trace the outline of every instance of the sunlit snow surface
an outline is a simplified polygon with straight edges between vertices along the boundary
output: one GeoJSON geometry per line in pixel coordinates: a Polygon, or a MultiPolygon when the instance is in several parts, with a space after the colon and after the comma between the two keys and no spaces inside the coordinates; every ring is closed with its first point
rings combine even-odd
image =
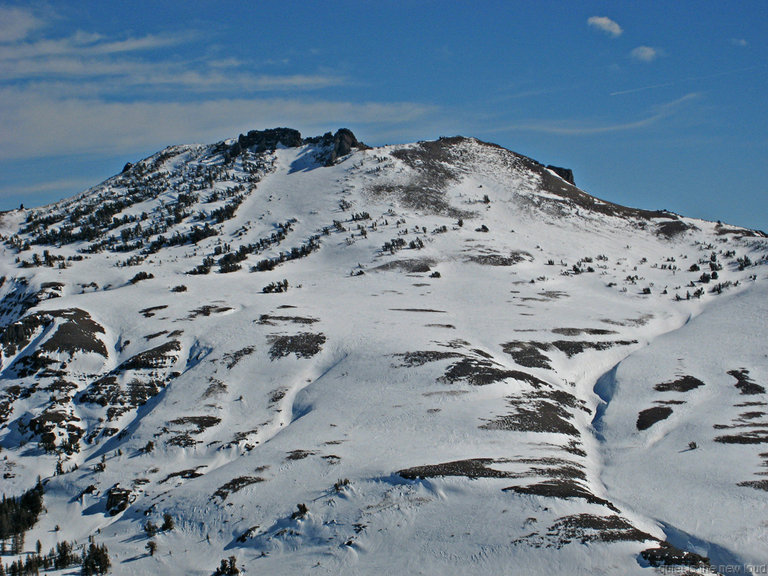
{"type": "MultiPolygon", "coordinates": [[[[469,139],[456,139],[428,152],[425,144],[356,151],[327,168],[313,145],[240,156],[224,166],[220,147],[177,147],[142,163],[141,179],[130,170],[70,201],[40,209],[38,215],[72,215],[79,207],[113,202],[139,181],[157,191],[105,219],[135,216],[91,239],[18,251],[11,245],[41,236],[18,212],[3,215],[0,230],[6,239],[0,267],[4,331],[0,398],[3,492],[17,495],[44,477],[46,512],[25,540],[30,551],[39,538],[44,551],[64,539],[85,543],[90,534],[110,548],[114,574],[211,574],[221,559],[235,554],[245,573],[312,574],[654,574],[640,553],[664,542],[710,558],[713,565],[743,567],[765,563],[768,426],[765,239],[741,229],[669,215],[603,209],[578,196],[564,181],[506,151],[469,139]],[[219,272],[222,255],[271,236],[291,220],[284,238],[262,244],[231,273],[219,272]],[[160,233],[167,239],[208,223],[218,235],[144,252],[160,233]],[[143,523],[172,514],[177,528],[155,536],[159,551],[148,557],[143,523]],[[250,268],[313,241],[320,247],[263,272],[250,268]],[[139,224],[148,235],[143,246],[120,252],[121,232],[139,224]],[[33,253],[85,257],[64,268],[33,265],[33,253]],[[127,508],[112,515],[105,508],[114,485],[130,491],[127,508]],[[243,197],[233,216],[217,223],[210,215],[238,195],[243,197]],[[42,429],[52,433],[58,456],[40,448],[42,429]],[[208,257],[215,261],[209,274],[187,274],[208,257]],[[116,239],[94,254],[81,251],[112,234],[116,239]],[[180,193],[188,195],[177,221],[169,222],[180,193]],[[264,293],[262,288],[285,279],[288,292],[264,293]],[[397,238],[406,244],[393,252],[381,248],[397,238]],[[700,282],[712,262],[718,279],[700,282]],[[74,430],[76,450],[61,449],[74,430]],[[680,233],[658,233],[672,221],[680,233]],[[153,276],[130,283],[140,271],[153,276]],[[58,458],[65,473],[54,475],[58,458]]],[[[65,226],[63,216],[47,229],[65,226]]]]}

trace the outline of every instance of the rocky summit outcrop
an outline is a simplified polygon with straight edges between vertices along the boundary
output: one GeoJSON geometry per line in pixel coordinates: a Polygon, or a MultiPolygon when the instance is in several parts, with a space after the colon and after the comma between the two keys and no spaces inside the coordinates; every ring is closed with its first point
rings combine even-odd
{"type": "Polygon", "coordinates": [[[275,128],[263,130],[253,130],[244,135],[240,135],[235,143],[228,147],[225,152],[229,158],[235,158],[245,149],[257,154],[274,150],[281,146],[289,148],[297,147],[308,144],[318,145],[326,150],[325,161],[325,166],[331,166],[341,157],[348,155],[354,149],[364,150],[370,148],[358,140],[353,132],[346,128],[339,129],[335,134],[328,132],[321,136],[304,138],[298,130],[289,128],[275,128]]]}
{"type": "Polygon", "coordinates": [[[234,157],[240,154],[242,150],[248,149],[256,153],[260,153],[269,150],[274,150],[280,145],[287,147],[297,147],[302,145],[303,141],[300,133],[298,130],[287,128],[273,128],[275,129],[257,130],[249,131],[246,135],[240,134],[236,142],[229,148],[230,156],[234,157]]]}
{"type": "Polygon", "coordinates": [[[574,175],[572,170],[568,168],[565,168],[552,165],[547,165],[547,169],[548,169],[554,172],[564,180],[569,183],[575,185],[574,175]]]}
{"type": "Polygon", "coordinates": [[[369,148],[362,143],[360,143],[350,129],[342,128],[337,131],[333,138],[333,145],[328,160],[328,165],[332,165],[337,159],[350,153],[353,148],[364,149],[369,148]]]}

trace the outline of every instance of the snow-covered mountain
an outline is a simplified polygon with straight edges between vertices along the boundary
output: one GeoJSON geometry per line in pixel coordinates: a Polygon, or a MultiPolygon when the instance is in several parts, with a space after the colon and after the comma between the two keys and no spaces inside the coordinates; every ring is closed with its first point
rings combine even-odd
{"type": "Polygon", "coordinates": [[[107,545],[114,574],[211,574],[229,556],[243,574],[651,574],[670,569],[700,573],[748,571],[767,563],[768,430],[768,240],[763,233],[659,211],[632,209],[595,199],[574,186],[570,173],[475,139],[459,137],[369,149],[348,130],[309,139],[290,129],[273,129],[214,144],[170,147],[76,197],[39,209],[2,213],[3,254],[0,260],[0,463],[3,494],[17,497],[43,479],[45,508],[24,539],[22,558],[62,543],[107,545]]]}

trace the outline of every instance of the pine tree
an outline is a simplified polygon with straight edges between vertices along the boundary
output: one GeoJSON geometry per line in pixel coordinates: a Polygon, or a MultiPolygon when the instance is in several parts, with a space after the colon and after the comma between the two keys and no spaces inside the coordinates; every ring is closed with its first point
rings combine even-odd
{"type": "Polygon", "coordinates": [[[161,526],[161,531],[170,531],[174,529],[175,525],[173,518],[169,513],[163,513],[163,523],[161,526]]]}

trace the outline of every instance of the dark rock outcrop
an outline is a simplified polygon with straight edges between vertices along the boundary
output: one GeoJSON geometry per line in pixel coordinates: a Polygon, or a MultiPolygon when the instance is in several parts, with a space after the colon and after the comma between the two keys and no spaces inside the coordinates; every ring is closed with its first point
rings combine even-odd
{"type": "Polygon", "coordinates": [[[239,155],[245,148],[257,153],[274,150],[280,145],[291,147],[297,147],[306,144],[315,144],[328,149],[325,161],[326,166],[333,165],[337,159],[350,153],[353,148],[364,149],[370,148],[357,139],[351,130],[344,128],[339,129],[335,134],[328,132],[322,136],[303,138],[298,130],[287,128],[276,128],[272,129],[250,131],[245,135],[240,135],[237,141],[226,151],[230,159],[239,155]]]}
{"type": "Polygon", "coordinates": [[[359,141],[358,141],[352,131],[345,128],[340,128],[333,137],[333,146],[326,164],[330,165],[334,164],[337,159],[348,154],[352,151],[352,148],[365,149],[369,148],[359,141]]]}
{"type": "Polygon", "coordinates": [[[575,185],[575,182],[573,172],[571,169],[556,166],[552,165],[548,165],[546,168],[554,172],[564,180],[569,183],[575,185]]]}
{"type": "Polygon", "coordinates": [[[341,128],[334,134],[328,132],[321,136],[306,138],[304,144],[314,144],[327,150],[319,158],[322,162],[323,158],[326,166],[332,166],[338,158],[342,157],[350,153],[354,147],[361,150],[369,149],[369,146],[357,140],[352,131],[346,128],[341,128]]]}
{"type": "Polygon", "coordinates": [[[276,149],[279,144],[288,147],[297,147],[302,145],[303,141],[300,133],[298,130],[287,128],[275,128],[264,130],[254,130],[250,131],[245,135],[240,135],[236,143],[232,145],[229,151],[230,157],[236,157],[245,149],[250,149],[254,152],[258,153],[276,149]]]}
{"type": "Polygon", "coordinates": [[[128,507],[133,499],[131,490],[122,488],[117,484],[108,490],[106,502],[106,509],[110,516],[114,516],[128,508],[128,507]]]}

